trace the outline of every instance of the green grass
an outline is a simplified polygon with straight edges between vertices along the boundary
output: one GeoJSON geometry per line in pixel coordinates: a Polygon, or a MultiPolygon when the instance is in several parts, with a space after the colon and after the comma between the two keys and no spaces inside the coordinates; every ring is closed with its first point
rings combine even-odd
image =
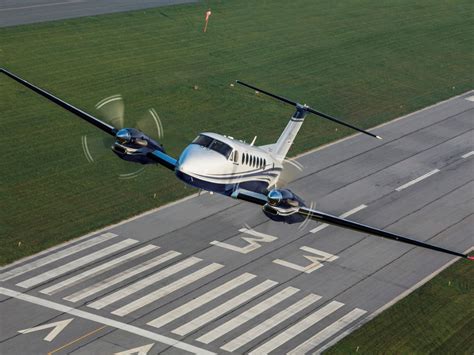
{"type": "Polygon", "coordinates": [[[355,331],[324,353],[324,355],[351,354],[474,354],[474,269],[471,262],[464,260],[456,263],[441,273],[436,277],[390,308],[383,312],[365,325],[355,331]]]}
{"type": "MultiPolygon", "coordinates": [[[[94,103],[117,92],[126,98],[128,123],[132,125],[149,107],[155,107],[164,123],[165,135],[163,142],[169,153],[176,157],[197,132],[211,130],[248,140],[258,135],[257,144],[266,144],[276,140],[293,109],[255,95],[248,90],[228,85],[237,78],[308,104],[323,111],[343,117],[362,127],[369,127],[473,88],[471,1],[415,1],[411,0],[359,1],[223,1],[215,1],[197,4],[163,8],[0,29],[0,64],[66,100],[94,114],[94,103]],[[202,34],[203,17],[208,5],[213,10],[208,33],[202,34]]],[[[93,164],[86,162],[81,147],[81,135],[101,135],[94,128],[3,76],[0,80],[1,179],[0,246],[0,264],[4,264],[191,193],[164,168],[151,166],[138,179],[118,180],[118,173],[129,169],[110,152],[93,164]]],[[[290,154],[295,154],[339,138],[352,132],[311,116],[307,120],[290,154]]]]}

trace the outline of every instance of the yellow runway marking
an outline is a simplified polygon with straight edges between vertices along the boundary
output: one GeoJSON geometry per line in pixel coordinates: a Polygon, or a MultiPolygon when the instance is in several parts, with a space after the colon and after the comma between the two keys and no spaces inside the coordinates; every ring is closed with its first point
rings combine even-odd
{"type": "Polygon", "coordinates": [[[98,332],[107,327],[106,325],[103,326],[98,328],[88,333],[83,335],[80,337],[65,344],[60,347],[48,352],[48,355],[51,355],[73,344],[85,338],[98,332]]]}

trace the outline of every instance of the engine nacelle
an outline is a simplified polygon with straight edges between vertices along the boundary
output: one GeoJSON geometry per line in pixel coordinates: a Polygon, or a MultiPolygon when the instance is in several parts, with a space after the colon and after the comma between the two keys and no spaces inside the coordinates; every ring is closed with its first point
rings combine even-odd
{"type": "Polygon", "coordinates": [[[116,140],[111,148],[114,153],[122,159],[128,161],[144,164],[156,164],[156,161],[148,158],[147,154],[157,150],[164,152],[163,146],[135,128],[125,128],[120,130],[116,134],[116,140]]]}
{"type": "Polygon", "coordinates": [[[273,189],[268,193],[267,198],[268,202],[263,207],[263,211],[266,216],[273,220],[290,224],[304,222],[305,217],[297,213],[300,207],[306,207],[303,200],[291,191],[287,189],[273,189]]]}

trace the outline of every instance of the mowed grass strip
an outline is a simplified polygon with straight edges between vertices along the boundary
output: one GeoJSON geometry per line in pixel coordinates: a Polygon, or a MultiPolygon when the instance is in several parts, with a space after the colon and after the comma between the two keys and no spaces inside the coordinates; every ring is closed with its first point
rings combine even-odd
{"type": "MultiPolygon", "coordinates": [[[[152,106],[156,109],[164,123],[165,136],[162,142],[169,153],[175,156],[201,131],[216,131],[249,141],[258,134],[257,145],[275,141],[287,122],[292,109],[243,89],[229,86],[237,78],[346,119],[351,123],[367,128],[460,93],[473,87],[471,4],[467,1],[327,1],[301,0],[289,1],[217,1],[0,29],[0,65],[95,115],[94,104],[105,97],[121,92],[126,101],[126,125],[131,126],[152,106]],[[202,33],[204,13],[209,5],[213,10],[207,34],[202,33]]],[[[192,193],[162,167],[149,166],[137,179],[119,179],[117,175],[135,170],[109,152],[95,156],[92,164],[85,159],[80,136],[101,139],[101,132],[3,76],[0,80],[1,173],[0,264],[6,263],[192,193]]],[[[309,116],[291,151],[293,155],[345,136],[353,131],[309,116]]]]}
{"type": "Polygon", "coordinates": [[[325,355],[350,354],[474,354],[474,348],[474,269],[471,261],[461,260],[445,270],[429,282],[379,315],[362,327],[350,334],[324,353],[325,355]]]}

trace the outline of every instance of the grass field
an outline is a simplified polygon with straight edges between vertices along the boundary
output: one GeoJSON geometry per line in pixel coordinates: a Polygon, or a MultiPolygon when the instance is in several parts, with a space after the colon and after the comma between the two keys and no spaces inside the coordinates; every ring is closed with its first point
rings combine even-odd
{"type": "Polygon", "coordinates": [[[348,336],[324,353],[324,355],[351,354],[474,354],[474,348],[474,269],[469,261],[464,260],[456,263],[441,273],[429,282],[348,336]]]}
{"type": "MultiPolygon", "coordinates": [[[[257,144],[266,144],[277,138],[293,110],[228,84],[237,78],[309,104],[323,111],[341,116],[362,127],[369,127],[473,88],[472,40],[468,34],[473,30],[470,1],[349,1],[327,2],[310,0],[288,1],[219,1],[0,29],[0,64],[91,113],[95,113],[94,103],[107,96],[120,92],[126,98],[128,125],[132,126],[148,107],[156,107],[165,126],[164,146],[175,157],[199,131],[211,130],[248,140],[258,135],[257,144]],[[202,33],[203,15],[208,5],[213,11],[207,34],[202,33]]],[[[111,152],[90,165],[85,158],[81,146],[81,135],[100,135],[94,128],[20,86],[6,77],[0,77],[0,127],[2,134],[0,240],[0,264],[4,264],[191,193],[165,169],[153,166],[136,179],[122,180],[117,177],[125,168],[111,152]]],[[[313,118],[308,119],[291,152],[295,154],[351,133],[339,126],[313,118]]]]}

